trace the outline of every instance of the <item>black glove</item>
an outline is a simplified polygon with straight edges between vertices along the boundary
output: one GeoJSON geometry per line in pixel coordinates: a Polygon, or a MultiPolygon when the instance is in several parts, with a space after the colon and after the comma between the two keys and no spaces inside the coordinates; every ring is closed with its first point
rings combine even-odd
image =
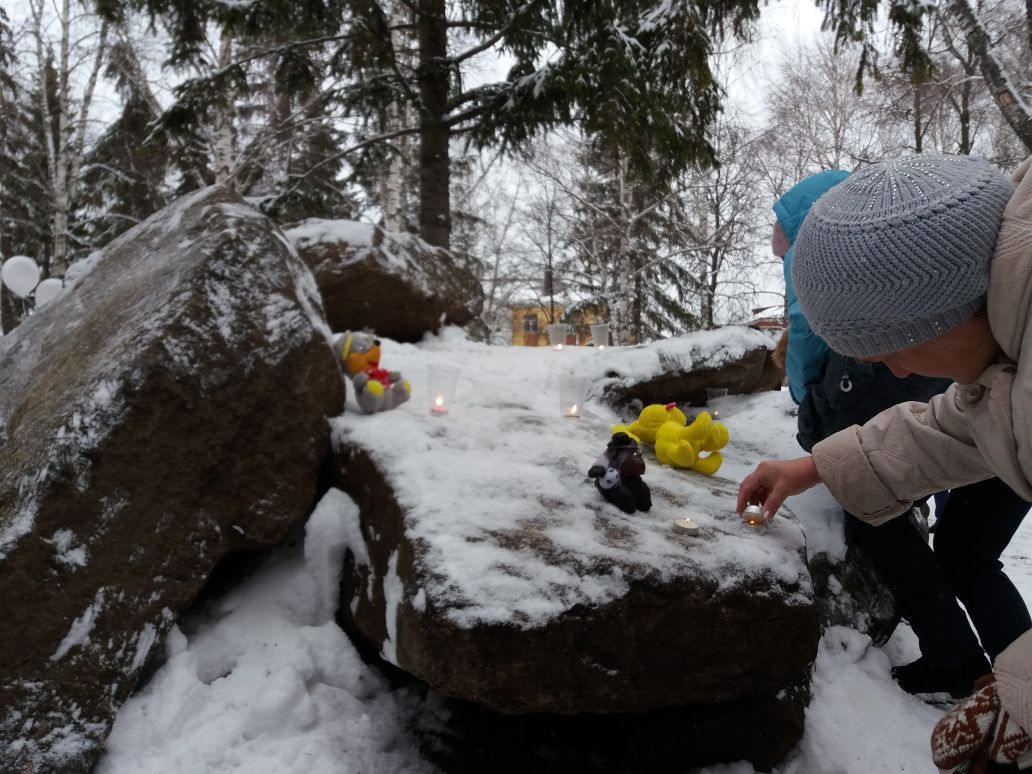
{"type": "Polygon", "coordinates": [[[587,476],[593,478],[597,478],[601,476],[605,473],[606,468],[601,465],[594,465],[587,471],[587,476]]]}

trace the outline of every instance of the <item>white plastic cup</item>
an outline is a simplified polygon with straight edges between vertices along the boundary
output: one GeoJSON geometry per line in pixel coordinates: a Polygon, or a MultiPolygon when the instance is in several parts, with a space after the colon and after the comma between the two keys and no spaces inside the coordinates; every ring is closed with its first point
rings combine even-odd
{"type": "Polygon", "coordinates": [[[430,409],[432,414],[439,415],[447,415],[453,402],[457,382],[460,371],[455,367],[436,364],[428,366],[428,384],[431,404],[430,409]]]}
{"type": "Polygon", "coordinates": [[[591,324],[590,328],[593,346],[598,349],[609,346],[609,323],[591,324]]]}
{"type": "Polygon", "coordinates": [[[563,348],[566,343],[568,325],[563,323],[553,323],[546,327],[551,347],[558,350],[563,348]]]}
{"type": "Polygon", "coordinates": [[[560,374],[559,383],[560,412],[562,416],[570,418],[578,418],[582,415],[589,384],[589,378],[570,374],[560,374]]]}
{"type": "Polygon", "coordinates": [[[708,412],[715,420],[719,420],[727,416],[726,399],[728,395],[728,388],[707,388],[707,408],[708,412]]]}

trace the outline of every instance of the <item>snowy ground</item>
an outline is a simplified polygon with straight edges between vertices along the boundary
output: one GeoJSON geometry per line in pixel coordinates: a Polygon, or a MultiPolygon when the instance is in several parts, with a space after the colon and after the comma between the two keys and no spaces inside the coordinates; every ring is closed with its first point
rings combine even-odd
{"type": "MultiPolygon", "coordinates": [[[[122,709],[97,770],[99,774],[217,774],[238,770],[252,774],[386,774],[436,772],[421,756],[409,729],[416,714],[434,710],[410,689],[392,689],[383,677],[362,662],[351,643],[333,621],[343,547],[353,544],[358,510],[343,494],[330,490],[310,520],[303,541],[270,552],[259,573],[174,629],[166,645],[168,659],[145,687],[122,709]]],[[[904,625],[884,648],[876,648],[859,632],[839,627],[825,632],[818,655],[803,740],[777,771],[783,774],[855,774],[933,771],[926,740],[942,711],[904,693],[891,682],[889,666],[916,658],[916,640],[904,625]]],[[[477,394],[479,373],[505,374],[518,398],[557,413],[556,373],[569,368],[599,379],[617,361],[641,377],[656,359],[654,352],[616,349],[604,354],[580,348],[562,352],[472,345],[451,332],[417,347],[384,342],[384,367],[403,370],[414,384],[413,400],[398,410],[425,413],[428,403],[424,377],[429,363],[452,363],[463,368],[453,414],[460,416],[463,397],[477,394]]],[[[732,438],[720,476],[737,481],[764,457],[797,456],[791,403],[785,391],[728,399],[721,409],[732,438]]],[[[788,502],[805,528],[808,550],[836,552],[843,548],[837,509],[825,491],[817,490],[788,502]]],[[[1026,522],[1004,556],[1008,572],[1032,604],[1032,527],[1026,522]]],[[[752,766],[741,762],[698,770],[710,774],[751,774],[752,766]]],[[[600,420],[618,419],[600,404],[590,400],[586,407],[600,420]]],[[[706,336],[700,340],[710,352],[735,341],[706,336]]],[[[584,449],[585,469],[599,451],[584,449]]]]}

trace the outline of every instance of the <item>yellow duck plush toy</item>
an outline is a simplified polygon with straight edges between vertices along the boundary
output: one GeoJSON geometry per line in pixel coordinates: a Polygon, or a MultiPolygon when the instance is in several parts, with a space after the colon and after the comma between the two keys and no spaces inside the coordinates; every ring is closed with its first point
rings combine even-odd
{"type": "Polygon", "coordinates": [[[708,475],[714,475],[722,464],[722,456],[719,450],[729,442],[729,434],[725,425],[714,421],[707,412],[701,412],[690,425],[683,426],[671,421],[659,427],[656,434],[655,449],[657,460],[661,463],[672,467],[690,469],[708,475]],[[701,452],[709,452],[704,457],[701,452]]]}
{"type": "Polygon", "coordinates": [[[688,425],[686,415],[678,409],[674,403],[662,404],[651,404],[645,407],[636,421],[629,425],[613,425],[612,432],[626,432],[637,441],[654,445],[657,460],[662,464],[677,468],[690,469],[708,475],[714,475],[722,464],[723,458],[719,451],[729,442],[729,434],[725,425],[714,421],[707,412],[702,412],[688,425]]]}
{"type": "Polygon", "coordinates": [[[687,423],[686,416],[677,408],[675,402],[666,404],[650,404],[642,410],[638,419],[630,425],[628,432],[642,442],[655,445],[658,430],[665,424],[671,422],[676,423],[683,428],[687,423]]]}

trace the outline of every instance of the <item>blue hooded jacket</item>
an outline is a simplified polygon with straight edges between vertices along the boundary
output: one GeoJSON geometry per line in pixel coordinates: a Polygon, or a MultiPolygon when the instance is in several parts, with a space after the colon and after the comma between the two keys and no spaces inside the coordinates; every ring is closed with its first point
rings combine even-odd
{"type": "Polygon", "coordinates": [[[850,173],[840,170],[828,170],[810,176],[797,183],[772,206],[778,222],[789,241],[790,247],[784,258],[784,270],[788,316],[788,346],[786,356],[786,368],[791,396],[797,404],[802,402],[808,384],[820,378],[830,350],[827,344],[813,331],[803,315],[792,284],[792,261],[795,241],[804,220],[811,207],[823,194],[848,177],[850,173]]]}

